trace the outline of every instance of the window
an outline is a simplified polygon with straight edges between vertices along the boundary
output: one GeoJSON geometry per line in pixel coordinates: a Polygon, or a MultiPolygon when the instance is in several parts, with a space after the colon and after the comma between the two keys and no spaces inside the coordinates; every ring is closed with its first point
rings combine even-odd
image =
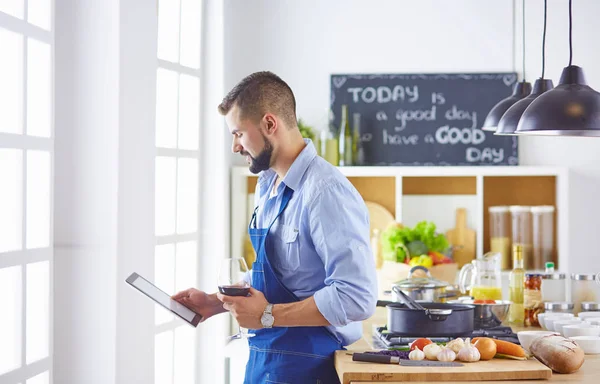
{"type": "Polygon", "coordinates": [[[2,313],[0,317],[0,383],[48,384],[52,375],[52,342],[51,338],[53,242],[52,237],[53,159],[54,155],[53,132],[53,0],[1,0],[0,5],[0,123],[0,222],[0,305],[2,313]]]}
{"type": "MultiPolygon", "coordinates": [[[[198,231],[198,191],[200,148],[200,48],[202,5],[201,0],[160,0],[158,6],[158,17],[156,115],[155,204],[155,279],[157,286],[167,292],[172,293],[197,285],[197,252],[200,235],[198,231]]],[[[196,375],[196,331],[157,306],[155,314],[155,382],[163,384],[177,384],[194,383],[196,375]]]]}

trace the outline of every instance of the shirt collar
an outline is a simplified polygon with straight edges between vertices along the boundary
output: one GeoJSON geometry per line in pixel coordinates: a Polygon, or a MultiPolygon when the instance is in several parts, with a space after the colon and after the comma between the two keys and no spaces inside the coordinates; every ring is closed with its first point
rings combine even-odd
{"type": "Polygon", "coordinates": [[[294,161],[285,176],[282,181],[286,186],[290,187],[294,191],[298,189],[302,178],[307,170],[309,165],[316,156],[317,155],[315,147],[310,139],[303,139],[306,145],[294,161]]]}
{"type": "MultiPolygon", "coordinates": [[[[315,146],[310,139],[303,139],[306,145],[294,161],[282,181],[287,186],[295,191],[299,186],[302,178],[308,168],[309,165],[317,155],[315,146]]],[[[263,186],[264,183],[269,183],[275,175],[275,171],[271,169],[260,172],[258,180],[259,185],[263,186]]]]}

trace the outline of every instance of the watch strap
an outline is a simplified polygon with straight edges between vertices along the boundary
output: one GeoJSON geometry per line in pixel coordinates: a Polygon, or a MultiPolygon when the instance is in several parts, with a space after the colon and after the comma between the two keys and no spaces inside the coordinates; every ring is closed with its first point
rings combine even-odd
{"type": "Polygon", "coordinates": [[[272,315],[272,311],[273,305],[274,304],[268,303],[264,311],[265,315],[266,314],[272,315]]]}

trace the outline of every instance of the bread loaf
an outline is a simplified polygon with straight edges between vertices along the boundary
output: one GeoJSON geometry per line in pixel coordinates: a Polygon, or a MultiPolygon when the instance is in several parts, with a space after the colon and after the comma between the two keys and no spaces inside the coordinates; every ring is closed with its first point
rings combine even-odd
{"type": "Polygon", "coordinates": [[[584,352],[574,341],[555,334],[540,337],[534,340],[529,348],[532,354],[541,362],[556,372],[561,373],[571,373],[577,371],[582,365],[584,361],[584,352]]]}

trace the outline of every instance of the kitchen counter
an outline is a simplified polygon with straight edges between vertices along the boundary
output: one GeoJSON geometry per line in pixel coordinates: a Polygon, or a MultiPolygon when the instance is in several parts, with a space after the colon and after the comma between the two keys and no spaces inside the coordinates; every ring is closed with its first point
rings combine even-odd
{"type": "MultiPolygon", "coordinates": [[[[577,372],[570,374],[561,374],[553,373],[551,378],[543,382],[566,383],[574,382],[581,383],[598,383],[600,375],[600,355],[586,355],[584,364],[577,372]]],[[[349,353],[354,352],[362,352],[373,349],[373,330],[375,325],[384,325],[386,321],[387,312],[386,308],[378,307],[373,317],[363,323],[363,337],[355,343],[347,347],[349,353]]],[[[531,384],[532,380],[511,380],[510,383],[527,383],[531,384]]],[[[500,381],[477,381],[480,383],[493,383],[498,384],[500,381]]],[[[520,328],[512,326],[515,333],[526,328],[520,328]]],[[[383,381],[376,381],[366,382],[362,381],[359,383],[378,383],[383,381]]],[[[454,381],[445,383],[473,383],[471,382],[463,382],[454,381]]],[[[386,381],[386,383],[397,384],[401,382],[392,382],[386,381]]]]}

